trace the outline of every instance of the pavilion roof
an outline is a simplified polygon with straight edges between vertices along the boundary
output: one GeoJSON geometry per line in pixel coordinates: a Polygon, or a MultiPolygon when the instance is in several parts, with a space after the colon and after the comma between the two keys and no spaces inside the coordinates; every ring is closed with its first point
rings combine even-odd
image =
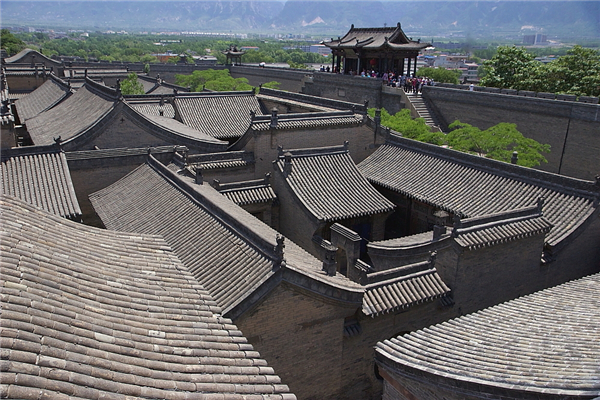
{"type": "Polygon", "coordinates": [[[591,398],[600,394],[600,381],[598,377],[598,363],[590,360],[600,360],[600,343],[597,339],[600,322],[600,274],[596,274],[513,300],[421,330],[380,342],[376,345],[376,359],[402,375],[413,376],[421,381],[428,379],[442,386],[441,379],[457,381],[448,385],[465,388],[468,384],[478,393],[488,393],[489,388],[512,398],[512,391],[525,391],[534,397],[539,396],[545,398],[555,397],[591,398]]]}
{"type": "Polygon", "coordinates": [[[355,165],[348,152],[346,146],[307,149],[299,150],[280,150],[280,154],[275,164],[277,173],[282,175],[286,184],[290,190],[315,218],[322,221],[333,221],[370,215],[392,211],[395,206],[382,195],[368,182],[355,165]],[[286,156],[291,163],[291,172],[286,172],[286,156]]]}
{"type": "Polygon", "coordinates": [[[418,51],[430,46],[430,43],[423,43],[409,39],[403,32],[399,23],[394,27],[372,28],[355,28],[353,24],[350,30],[341,38],[327,42],[323,42],[324,45],[333,49],[354,49],[375,50],[384,49],[414,51],[418,51]]]}
{"type": "Polygon", "coordinates": [[[366,178],[372,183],[465,218],[494,214],[536,205],[539,198],[544,198],[542,211],[545,218],[554,226],[546,238],[546,243],[555,246],[578,229],[596,210],[600,192],[594,183],[561,176],[472,155],[391,135],[389,140],[357,166],[366,178]]]}
{"type": "Polygon", "coordinates": [[[86,398],[166,398],[180,400],[192,397],[229,398],[256,397],[268,399],[295,399],[287,387],[247,341],[231,320],[220,316],[221,310],[205,289],[189,273],[161,236],[117,232],[92,227],[59,218],[10,196],[0,198],[3,226],[0,232],[2,244],[2,270],[1,285],[2,327],[0,331],[3,358],[2,391],[5,398],[39,398],[40,393],[51,399],[86,398]]]}

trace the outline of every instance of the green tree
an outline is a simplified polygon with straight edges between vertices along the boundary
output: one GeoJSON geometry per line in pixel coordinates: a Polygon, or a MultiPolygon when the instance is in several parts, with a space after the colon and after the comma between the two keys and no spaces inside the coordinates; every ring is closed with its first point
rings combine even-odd
{"type": "Polygon", "coordinates": [[[26,48],[26,44],[22,40],[18,38],[14,35],[7,29],[1,29],[0,34],[0,38],[1,48],[6,50],[9,55],[13,55],[17,53],[26,48]]]}
{"type": "MultiPolygon", "coordinates": [[[[550,153],[550,146],[525,137],[518,131],[515,124],[505,123],[500,123],[485,130],[480,129],[469,124],[456,121],[449,126],[452,131],[446,135],[438,131],[433,131],[427,126],[422,118],[413,119],[408,109],[403,109],[391,116],[386,110],[381,109],[381,125],[388,127],[408,138],[437,145],[447,145],[456,150],[471,153],[506,162],[510,162],[514,151],[518,151],[518,165],[533,167],[547,161],[542,153],[550,153]]],[[[371,108],[367,111],[371,117],[375,117],[375,109],[371,108]]]]}
{"type": "Polygon", "coordinates": [[[280,83],[280,82],[275,81],[272,81],[262,84],[262,87],[272,89],[279,89],[280,83]]]}
{"type": "MultiPolygon", "coordinates": [[[[208,69],[203,71],[197,70],[190,75],[175,75],[176,84],[181,86],[190,87],[192,91],[201,91],[205,88],[210,90],[221,91],[240,91],[251,90],[252,86],[248,84],[248,80],[245,78],[232,78],[228,70],[220,70],[208,69]]],[[[276,82],[270,82],[263,85],[275,84],[280,85],[276,82]]]]}
{"type": "Polygon", "coordinates": [[[120,84],[121,93],[125,95],[136,95],[145,94],[144,89],[142,84],[138,81],[138,77],[136,73],[132,71],[120,84]]]}
{"type": "Polygon", "coordinates": [[[449,70],[442,67],[433,68],[427,67],[421,67],[417,72],[417,77],[427,77],[432,79],[436,82],[443,83],[449,83],[458,84],[461,72],[457,70],[449,70]]]}
{"type": "Polygon", "coordinates": [[[547,91],[555,93],[565,93],[577,95],[600,96],[600,52],[596,50],[584,48],[580,46],[575,46],[565,55],[560,57],[556,60],[547,64],[544,78],[547,82],[547,91]]]}
{"type": "Polygon", "coordinates": [[[525,82],[531,81],[538,74],[540,63],[534,60],[534,56],[526,51],[523,47],[519,48],[515,46],[503,46],[498,48],[496,55],[484,63],[484,68],[485,74],[481,79],[480,84],[483,86],[503,88],[526,89],[525,82]]]}
{"type": "MultiPolygon", "coordinates": [[[[400,133],[405,137],[429,143],[440,145],[444,144],[444,135],[440,132],[432,132],[431,128],[425,123],[424,119],[420,118],[414,119],[410,116],[410,111],[407,109],[403,109],[391,116],[385,109],[381,109],[381,125],[388,127],[400,133]]],[[[375,109],[373,107],[367,111],[371,117],[375,117],[375,109]]]]}
{"type": "Polygon", "coordinates": [[[456,150],[467,152],[506,162],[510,162],[514,151],[518,151],[518,164],[523,166],[532,167],[540,165],[543,162],[547,162],[546,158],[541,153],[550,153],[550,145],[546,144],[542,144],[532,139],[524,137],[517,129],[516,124],[506,123],[500,123],[485,130],[482,130],[469,124],[460,122],[458,120],[449,125],[451,132],[446,135],[447,144],[456,150]]]}

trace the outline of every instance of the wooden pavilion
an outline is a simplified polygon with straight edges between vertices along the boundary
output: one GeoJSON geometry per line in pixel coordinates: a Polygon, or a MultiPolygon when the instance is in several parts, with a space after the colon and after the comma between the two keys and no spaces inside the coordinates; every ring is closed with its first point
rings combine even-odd
{"type": "Polygon", "coordinates": [[[412,75],[416,74],[417,57],[420,51],[430,46],[430,43],[421,43],[420,40],[414,41],[408,38],[402,30],[399,22],[396,27],[370,28],[355,28],[353,24],[344,37],[322,43],[332,50],[332,70],[346,74],[355,71],[358,75],[362,69],[373,69],[380,72],[389,70],[404,74],[412,75]]]}
{"type": "Polygon", "coordinates": [[[245,51],[238,50],[237,46],[233,45],[229,45],[231,46],[226,50],[221,52],[226,56],[226,65],[241,65],[241,58],[245,53],[245,51]]]}

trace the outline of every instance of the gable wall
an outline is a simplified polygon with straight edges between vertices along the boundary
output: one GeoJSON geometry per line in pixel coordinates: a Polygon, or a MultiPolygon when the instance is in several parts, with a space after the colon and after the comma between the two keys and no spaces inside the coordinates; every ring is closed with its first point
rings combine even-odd
{"type": "Polygon", "coordinates": [[[344,387],[340,399],[359,400],[373,398],[381,398],[382,381],[375,376],[374,353],[374,347],[377,342],[394,337],[401,333],[417,330],[438,323],[445,321],[457,315],[456,307],[443,307],[438,300],[434,300],[402,310],[397,311],[371,318],[358,311],[356,315],[362,331],[359,335],[352,337],[343,337],[343,347],[342,380],[344,387]]]}
{"type": "Polygon", "coordinates": [[[88,144],[86,149],[79,150],[89,150],[96,146],[102,149],[109,148],[120,148],[127,147],[136,148],[152,146],[174,145],[178,143],[169,142],[153,135],[145,131],[132,121],[126,113],[121,112],[109,121],[99,136],[95,138],[88,144]]]}
{"type": "MultiPolygon", "coordinates": [[[[273,170],[272,161],[278,158],[278,148],[280,144],[285,149],[337,146],[342,145],[345,141],[349,141],[349,152],[354,162],[358,164],[372,153],[375,149],[373,145],[375,138],[373,131],[365,125],[347,127],[316,129],[292,130],[276,130],[255,132],[253,139],[243,148],[238,150],[254,151],[256,163],[256,179],[263,178],[264,174],[273,170]]],[[[377,143],[383,142],[382,137],[377,137],[377,143]]]]}
{"type": "Polygon", "coordinates": [[[596,212],[590,217],[590,221],[583,227],[581,233],[571,241],[561,250],[554,255],[556,259],[548,264],[548,269],[549,273],[545,283],[546,287],[555,286],[566,282],[575,279],[595,273],[600,272],[600,210],[596,208],[596,212]]]}
{"type": "Polygon", "coordinates": [[[325,225],[312,216],[295,195],[291,191],[280,172],[275,170],[272,182],[273,188],[279,199],[279,232],[310,253],[318,259],[322,259],[318,246],[312,241],[312,237],[318,229],[322,229],[325,225]]]}
{"type": "Polygon", "coordinates": [[[461,314],[466,314],[543,289],[549,269],[541,264],[541,258],[544,241],[544,235],[540,234],[530,237],[469,251],[460,247],[456,244],[439,252],[436,263],[436,269],[443,280],[452,290],[455,302],[461,314]]]}
{"type": "Polygon", "coordinates": [[[281,283],[258,305],[234,321],[249,341],[288,386],[298,398],[306,400],[337,399],[341,385],[342,345],[344,318],[354,313],[354,308],[327,301],[323,298],[303,291],[286,283],[281,283]]]}

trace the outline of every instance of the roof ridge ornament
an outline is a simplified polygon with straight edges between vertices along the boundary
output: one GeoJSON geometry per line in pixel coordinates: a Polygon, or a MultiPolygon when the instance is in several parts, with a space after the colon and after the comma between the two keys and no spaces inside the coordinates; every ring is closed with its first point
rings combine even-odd
{"type": "Polygon", "coordinates": [[[273,270],[275,271],[280,269],[286,265],[286,261],[284,252],[285,246],[285,237],[280,234],[276,234],[276,246],[273,247],[275,257],[273,265],[273,270]]]}

